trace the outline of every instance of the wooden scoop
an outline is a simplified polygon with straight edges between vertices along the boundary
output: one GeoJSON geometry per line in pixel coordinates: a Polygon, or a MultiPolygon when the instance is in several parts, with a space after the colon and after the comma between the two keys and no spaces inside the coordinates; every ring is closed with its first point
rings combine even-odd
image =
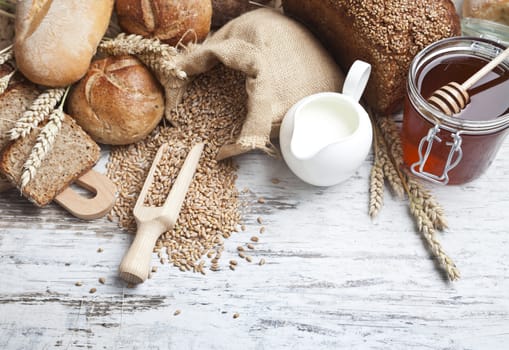
{"type": "Polygon", "coordinates": [[[148,276],[154,245],[161,234],[171,229],[175,224],[178,218],[180,210],[198,164],[204,145],[205,144],[201,143],[194,146],[188,154],[164,204],[160,207],[149,207],[144,205],[145,198],[152,183],[157,166],[164,152],[168,152],[169,144],[164,144],[159,148],[134,208],[133,212],[137,225],[137,232],[134,240],[128,251],[121,262],[119,269],[121,278],[129,283],[141,283],[145,281],[148,276]]]}
{"type": "Polygon", "coordinates": [[[492,70],[506,58],[509,57],[509,48],[508,48],[478,71],[462,84],[455,82],[451,82],[435,91],[427,101],[445,114],[451,116],[458,113],[471,101],[467,90],[469,89],[479,80],[485,75],[492,70]]]}

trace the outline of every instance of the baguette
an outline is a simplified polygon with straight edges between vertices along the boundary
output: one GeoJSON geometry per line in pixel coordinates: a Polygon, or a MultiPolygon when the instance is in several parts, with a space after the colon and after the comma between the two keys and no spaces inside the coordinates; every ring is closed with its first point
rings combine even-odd
{"type": "Polygon", "coordinates": [[[372,64],[372,73],[364,96],[368,104],[379,114],[389,114],[400,108],[404,97],[408,70],[413,57],[426,46],[440,39],[460,34],[460,21],[454,5],[450,0],[389,0],[385,1],[373,0],[282,0],[285,13],[296,18],[306,24],[330,50],[345,72],[357,58],[372,64]]]}
{"type": "Polygon", "coordinates": [[[108,27],[113,7],[114,0],[23,0],[18,2],[16,10],[14,48],[16,63],[20,71],[31,81],[43,85],[53,87],[63,87],[71,84],[80,79],[86,72],[98,45],[108,27]]]}

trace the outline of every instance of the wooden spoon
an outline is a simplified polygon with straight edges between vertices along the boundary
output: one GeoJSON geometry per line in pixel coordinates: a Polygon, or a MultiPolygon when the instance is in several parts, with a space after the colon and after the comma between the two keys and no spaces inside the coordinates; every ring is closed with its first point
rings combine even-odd
{"type": "Polygon", "coordinates": [[[509,57],[509,47],[478,71],[462,84],[455,82],[451,82],[435,91],[427,101],[445,114],[451,116],[460,112],[470,101],[470,97],[467,91],[469,89],[479,80],[485,75],[492,70],[506,58],[509,57]]]}

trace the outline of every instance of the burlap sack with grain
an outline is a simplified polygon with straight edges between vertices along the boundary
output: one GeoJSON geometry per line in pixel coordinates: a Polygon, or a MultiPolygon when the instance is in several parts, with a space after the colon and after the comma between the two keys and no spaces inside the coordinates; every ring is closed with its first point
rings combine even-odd
{"type": "MultiPolygon", "coordinates": [[[[318,92],[329,91],[339,91],[343,83],[343,74],[329,54],[312,34],[301,24],[272,9],[259,9],[245,14],[231,21],[208,38],[204,43],[191,46],[186,53],[178,57],[176,65],[191,77],[207,71],[221,62],[228,67],[246,73],[247,105],[247,115],[236,144],[223,146],[218,155],[218,160],[258,148],[270,154],[276,153],[270,141],[271,128],[278,125],[289,108],[301,98],[318,92]]],[[[185,87],[175,83],[173,90],[167,94],[166,107],[171,109],[177,104],[185,87]]],[[[165,113],[168,118],[172,113],[165,113]]]]}

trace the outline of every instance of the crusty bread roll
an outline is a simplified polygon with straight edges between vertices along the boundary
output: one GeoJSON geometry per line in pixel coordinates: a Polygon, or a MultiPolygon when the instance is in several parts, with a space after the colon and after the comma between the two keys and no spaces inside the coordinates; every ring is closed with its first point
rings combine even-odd
{"type": "Polygon", "coordinates": [[[114,0],[24,0],[17,2],[15,25],[15,33],[14,47],[16,63],[20,71],[31,81],[42,85],[54,87],[63,87],[75,82],[84,76],[99,43],[108,27],[113,7],[114,0]]]}
{"type": "Polygon", "coordinates": [[[285,13],[303,21],[331,51],[345,72],[357,58],[372,64],[372,72],[364,96],[367,102],[377,113],[386,114],[393,112],[400,107],[404,97],[408,70],[413,57],[426,46],[440,39],[461,34],[459,18],[454,5],[450,0],[355,0],[351,1],[341,0],[282,0],[285,13]]]}
{"type": "Polygon", "coordinates": [[[176,45],[179,41],[184,44],[195,40],[200,41],[204,40],[210,30],[212,14],[212,4],[210,0],[117,0],[115,7],[120,27],[126,32],[141,35],[145,37],[156,38],[171,45],[176,45]]]}
{"type": "Polygon", "coordinates": [[[133,143],[140,140],[150,133],[160,121],[164,113],[164,100],[162,88],[147,68],[136,58],[132,56],[116,56],[94,61],[86,75],[76,86],[69,97],[69,112],[83,129],[87,131],[95,141],[106,144],[121,145],[133,143]]]}

